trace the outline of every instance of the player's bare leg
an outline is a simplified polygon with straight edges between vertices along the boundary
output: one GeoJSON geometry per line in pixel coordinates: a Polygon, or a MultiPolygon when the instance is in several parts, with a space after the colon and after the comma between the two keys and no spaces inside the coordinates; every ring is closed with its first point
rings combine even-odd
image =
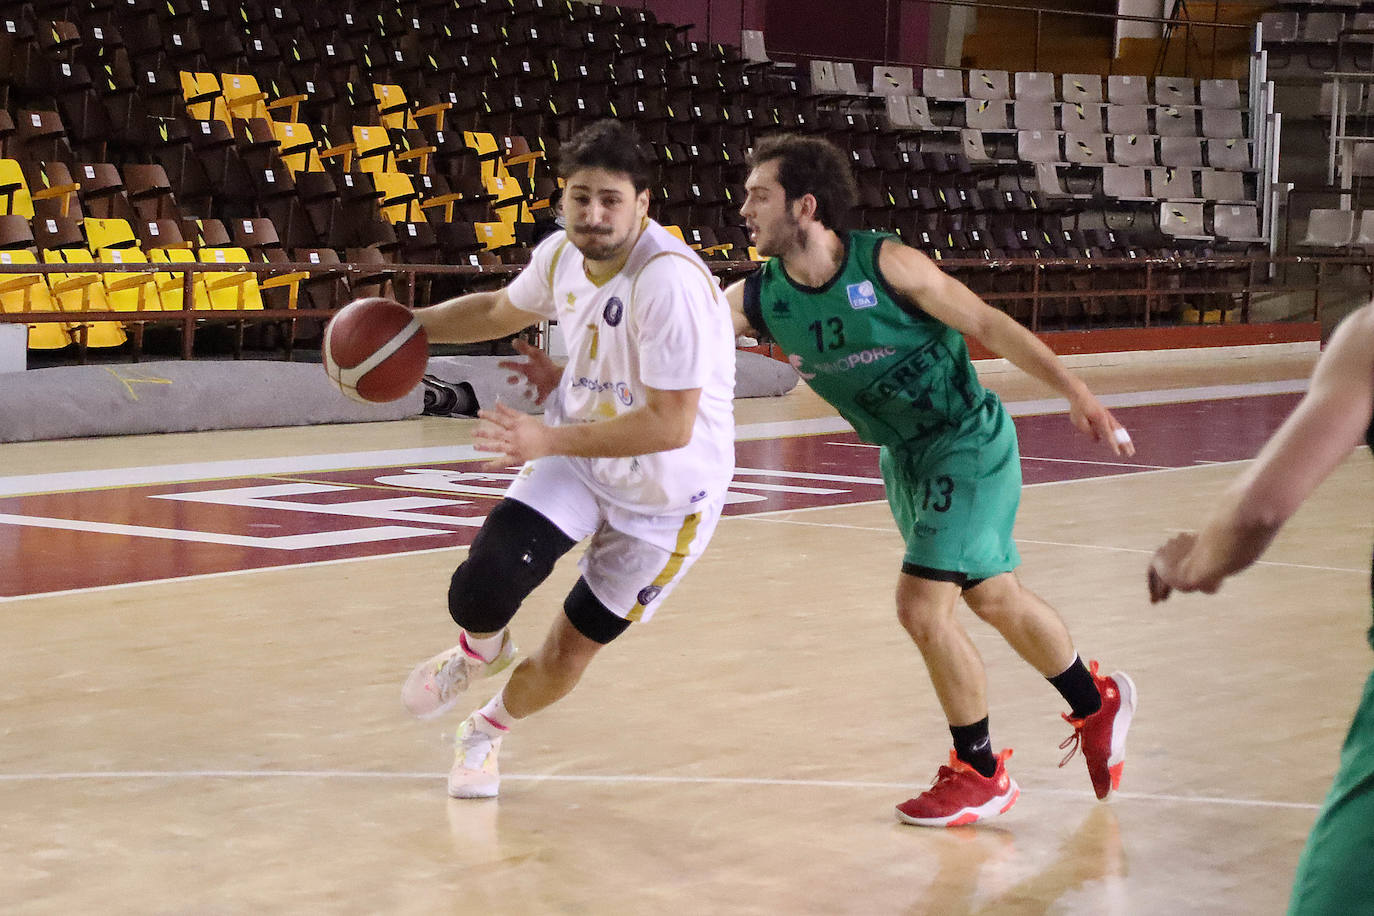
{"type": "Polygon", "coordinates": [[[1056,676],[1073,663],[1076,653],[1068,631],[1059,615],[1052,607],[1023,585],[1014,573],[1009,572],[986,580],[964,593],[965,601],[976,615],[994,627],[1020,656],[1047,678],[1056,676]]]}
{"type": "Polygon", "coordinates": [[[960,588],[954,583],[934,581],[902,574],[897,585],[897,612],[899,621],[922,654],[932,683],[947,719],[951,724],[962,725],[975,722],[987,716],[986,677],[982,660],[967,633],[955,618],[960,588]]]}
{"type": "Polygon", "coordinates": [[[514,722],[552,705],[572,690],[602,645],[579,632],[565,614],[556,617],[541,648],[518,664],[502,691],[485,706],[471,715],[460,726],[455,739],[455,760],[448,779],[448,793],[455,798],[484,798],[497,796],[499,789],[498,756],[502,739],[514,722]]]}
{"type": "Polygon", "coordinates": [[[955,746],[947,766],[941,766],[930,789],[896,807],[898,817],[904,822],[922,826],[959,826],[999,814],[1009,809],[1019,795],[1019,788],[1007,775],[1004,764],[1011,751],[993,754],[988,729],[986,678],[982,660],[962,626],[954,618],[961,587],[954,583],[934,581],[904,574],[899,577],[897,596],[898,618],[923,655],[932,683],[950,724],[955,746]]]}
{"type": "Polygon", "coordinates": [[[1074,733],[1061,746],[1070,751],[1061,763],[1061,767],[1081,748],[1097,797],[1104,798],[1119,785],[1124,762],[1126,735],[1137,703],[1134,683],[1122,671],[1109,676],[1098,676],[1096,660],[1085,665],[1076,652],[1068,632],[1057,611],[1019,581],[1013,572],[990,578],[963,595],[975,614],[998,630],[1016,652],[1054,685],[1071,705],[1071,712],[1063,717],[1074,727],[1074,733]]]}

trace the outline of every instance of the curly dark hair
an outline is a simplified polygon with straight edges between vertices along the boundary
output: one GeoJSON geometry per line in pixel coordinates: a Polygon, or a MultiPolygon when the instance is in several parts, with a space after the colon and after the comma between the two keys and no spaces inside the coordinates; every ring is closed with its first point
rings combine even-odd
{"type": "Polygon", "coordinates": [[[587,168],[597,168],[628,176],[637,194],[649,187],[652,170],[652,163],[634,130],[621,122],[611,119],[603,119],[589,125],[575,134],[559,148],[559,177],[567,179],[575,172],[587,168]]]}
{"type": "Polygon", "coordinates": [[[823,139],[792,134],[779,134],[762,139],[748,159],[751,169],[771,161],[778,161],[778,178],[789,204],[807,194],[812,194],[817,202],[816,219],[828,229],[841,229],[847,225],[857,192],[848,157],[837,146],[823,139]]]}

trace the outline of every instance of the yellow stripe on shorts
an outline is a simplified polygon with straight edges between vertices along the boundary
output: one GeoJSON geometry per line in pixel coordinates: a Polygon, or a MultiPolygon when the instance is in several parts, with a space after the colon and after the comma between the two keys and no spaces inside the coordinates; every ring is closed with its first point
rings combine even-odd
{"type": "Polygon", "coordinates": [[[693,513],[685,518],[679,532],[674,550],[660,573],[649,587],[654,590],[646,603],[642,599],[626,614],[626,619],[632,622],[639,622],[646,607],[658,595],[658,590],[673,580],[678,574],[687,556],[701,519],[700,513],[693,513]]]}

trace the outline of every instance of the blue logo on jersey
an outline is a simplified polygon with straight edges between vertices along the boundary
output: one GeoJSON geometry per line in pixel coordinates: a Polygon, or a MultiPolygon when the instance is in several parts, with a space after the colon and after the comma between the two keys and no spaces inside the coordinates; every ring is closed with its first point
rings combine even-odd
{"type": "Polygon", "coordinates": [[[856,284],[851,284],[846,287],[847,294],[852,308],[857,310],[875,307],[878,303],[874,286],[871,281],[866,280],[856,284]]]}
{"type": "Polygon", "coordinates": [[[650,585],[640,590],[637,596],[637,604],[646,607],[656,599],[662,591],[662,587],[655,585],[650,585]]]}
{"type": "Polygon", "coordinates": [[[603,317],[605,321],[609,326],[614,327],[618,326],[622,319],[624,314],[624,306],[621,300],[617,297],[612,297],[606,304],[603,311],[603,317]]]}

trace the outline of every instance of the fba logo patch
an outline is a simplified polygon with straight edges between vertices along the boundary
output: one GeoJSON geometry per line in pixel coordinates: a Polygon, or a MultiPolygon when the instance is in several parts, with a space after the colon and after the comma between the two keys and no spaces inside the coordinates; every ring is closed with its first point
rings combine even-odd
{"type": "Polygon", "coordinates": [[[857,310],[875,307],[878,303],[874,286],[871,281],[866,280],[860,283],[851,284],[846,287],[848,297],[852,308],[857,310]]]}
{"type": "Polygon", "coordinates": [[[603,317],[607,325],[615,328],[621,322],[624,312],[624,307],[622,301],[617,297],[612,297],[606,304],[603,311],[603,317]]]}

